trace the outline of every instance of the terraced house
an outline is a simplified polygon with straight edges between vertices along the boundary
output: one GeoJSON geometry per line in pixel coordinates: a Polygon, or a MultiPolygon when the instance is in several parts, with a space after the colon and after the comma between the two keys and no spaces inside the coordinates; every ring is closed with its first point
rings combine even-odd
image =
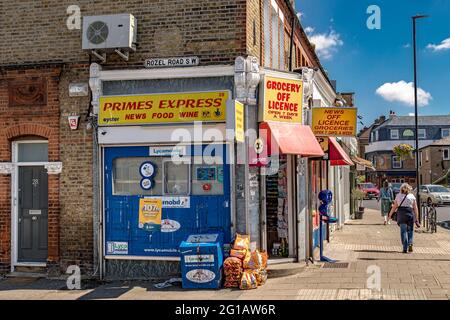
{"type": "MultiPolygon", "coordinates": [[[[416,171],[415,158],[414,154],[408,159],[402,159],[393,153],[394,146],[405,143],[415,147],[415,139],[414,116],[399,116],[391,112],[389,118],[372,126],[369,145],[365,149],[365,157],[374,163],[376,171],[366,172],[369,180],[380,185],[385,180],[400,183],[406,182],[412,185],[416,185],[416,171]]],[[[428,147],[436,144],[438,140],[448,137],[450,133],[450,116],[446,115],[437,115],[435,116],[419,116],[419,149],[423,150],[428,147]]],[[[429,183],[432,179],[426,170],[422,172],[421,183],[429,183]]],[[[422,159],[421,166],[425,165],[429,160],[422,159]]],[[[443,175],[442,170],[438,178],[443,175]]],[[[427,154],[422,153],[424,157],[427,154]]]]}
{"type": "MultiPolygon", "coordinates": [[[[271,252],[276,245],[284,247],[283,257],[274,250],[271,258],[286,258],[290,261],[304,260],[313,255],[314,246],[311,240],[317,234],[316,191],[328,187],[343,197],[336,210],[343,223],[348,214],[349,199],[343,198],[349,179],[349,166],[331,168],[322,160],[323,152],[309,127],[311,107],[335,105],[336,92],[298,21],[292,1],[258,0],[186,1],[128,0],[106,1],[30,0],[3,3],[0,15],[0,43],[15,43],[0,50],[0,272],[39,271],[54,275],[62,273],[71,265],[80,266],[83,273],[104,278],[143,278],[163,276],[179,273],[178,245],[188,234],[217,230],[228,243],[235,232],[249,233],[258,246],[271,252]],[[245,128],[258,132],[266,111],[261,101],[267,81],[303,84],[303,95],[297,102],[300,106],[283,121],[266,124],[274,136],[291,125],[303,140],[290,140],[289,146],[277,135],[279,167],[273,175],[262,175],[260,160],[253,150],[257,149],[256,135],[237,139],[227,136],[230,125],[228,113],[239,106],[234,100],[242,103],[245,128]],[[161,199],[162,219],[158,231],[153,231],[142,218],[143,202],[161,199]],[[278,206],[286,222],[281,232],[276,220],[278,206]],[[182,164],[174,165],[170,158],[175,152],[185,158],[182,164]],[[184,106],[191,112],[180,114],[184,106]]],[[[356,142],[350,139],[346,145],[356,150],[356,142]]]]}

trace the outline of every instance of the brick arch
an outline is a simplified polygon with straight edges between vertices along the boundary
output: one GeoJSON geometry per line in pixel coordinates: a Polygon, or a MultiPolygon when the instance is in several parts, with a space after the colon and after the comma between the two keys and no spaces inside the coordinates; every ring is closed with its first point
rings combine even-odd
{"type": "Polygon", "coordinates": [[[59,161],[60,156],[59,153],[59,132],[57,128],[53,128],[42,124],[27,123],[23,123],[12,126],[6,128],[0,132],[0,161],[11,161],[11,142],[15,139],[26,136],[37,136],[43,138],[47,140],[49,145],[49,154],[48,152],[49,161],[59,161]]]}
{"type": "Polygon", "coordinates": [[[45,138],[49,140],[52,138],[54,129],[42,125],[29,123],[30,124],[22,124],[10,127],[5,130],[5,136],[8,140],[12,140],[19,137],[23,136],[27,136],[31,135],[45,138]]]}

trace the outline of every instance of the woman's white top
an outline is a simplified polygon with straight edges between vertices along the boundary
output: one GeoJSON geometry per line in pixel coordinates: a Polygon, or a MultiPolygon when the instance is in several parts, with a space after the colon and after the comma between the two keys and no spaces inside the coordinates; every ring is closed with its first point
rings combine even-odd
{"type": "Polygon", "coordinates": [[[399,207],[401,203],[402,208],[403,207],[408,207],[413,208],[414,204],[415,200],[416,202],[416,197],[412,194],[411,193],[407,194],[407,195],[399,193],[397,195],[395,200],[399,207]],[[403,201],[403,199],[405,198],[406,195],[406,199],[403,201]],[[403,202],[402,204],[402,200],[403,202]]]}

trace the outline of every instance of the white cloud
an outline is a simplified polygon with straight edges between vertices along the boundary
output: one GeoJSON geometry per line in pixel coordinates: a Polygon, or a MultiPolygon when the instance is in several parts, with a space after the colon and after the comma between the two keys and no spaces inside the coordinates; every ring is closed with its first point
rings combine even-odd
{"type": "Polygon", "coordinates": [[[429,44],[428,43],[427,48],[430,49],[435,52],[441,51],[450,50],[450,38],[446,38],[448,39],[445,39],[439,44],[438,45],[434,44],[429,44]]]}
{"type": "Polygon", "coordinates": [[[309,26],[304,29],[304,30],[306,34],[310,34],[314,32],[315,29],[312,27],[309,26]]]}
{"type": "MultiPolygon", "coordinates": [[[[375,92],[384,99],[390,102],[399,102],[406,105],[410,106],[414,106],[414,86],[412,82],[408,83],[403,80],[398,82],[386,83],[379,87],[375,92]]],[[[424,106],[428,105],[432,97],[430,93],[418,88],[418,106],[424,106]]]]}
{"type": "Polygon", "coordinates": [[[411,46],[411,44],[409,43],[404,44],[402,47],[405,48],[410,48],[411,46]]]}
{"type": "Polygon", "coordinates": [[[331,59],[336,51],[337,53],[338,48],[344,44],[342,40],[340,39],[340,35],[333,30],[328,33],[318,33],[316,34],[312,33],[308,34],[309,39],[311,43],[315,44],[316,51],[320,58],[327,59],[331,59]]]}
{"type": "Polygon", "coordinates": [[[300,12],[296,12],[298,13],[296,14],[299,20],[304,16],[304,13],[299,11],[300,12]]]}

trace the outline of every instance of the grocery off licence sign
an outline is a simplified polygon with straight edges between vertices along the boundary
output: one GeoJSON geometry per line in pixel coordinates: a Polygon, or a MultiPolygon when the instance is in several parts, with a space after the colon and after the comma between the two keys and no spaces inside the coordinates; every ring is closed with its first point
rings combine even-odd
{"type": "Polygon", "coordinates": [[[312,108],[312,131],[317,136],[338,136],[342,137],[346,136],[351,137],[356,137],[357,115],[357,108],[341,108],[333,107],[325,108],[320,107],[316,108],[312,108]]]}
{"type": "Polygon", "coordinates": [[[303,82],[300,80],[293,80],[268,76],[264,76],[264,81],[261,100],[262,102],[262,119],[259,121],[271,121],[297,123],[301,123],[302,121],[303,82]]]}
{"type": "Polygon", "coordinates": [[[104,96],[100,97],[100,101],[98,122],[100,126],[133,125],[137,125],[161,123],[178,123],[199,121],[208,122],[222,122],[226,121],[226,103],[230,95],[229,91],[219,91],[215,92],[201,92],[157,94],[122,96],[104,96]]]}

